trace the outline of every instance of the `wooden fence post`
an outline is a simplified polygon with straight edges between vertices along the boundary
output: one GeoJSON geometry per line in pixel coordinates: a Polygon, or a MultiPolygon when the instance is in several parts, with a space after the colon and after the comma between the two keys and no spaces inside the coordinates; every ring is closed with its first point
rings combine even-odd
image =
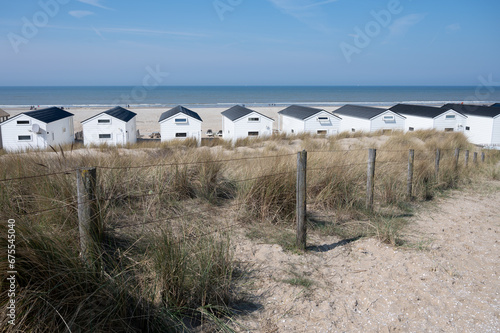
{"type": "Polygon", "coordinates": [[[81,253],[82,259],[90,266],[99,267],[97,263],[101,254],[100,251],[102,236],[102,229],[100,225],[97,212],[96,197],[96,188],[97,184],[96,179],[96,168],[83,168],[78,170],[77,171],[77,191],[78,213],[80,239],[81,253]]]}
{"type": "Polygon", "coordinates": [[[367,170],[367,188],[366,205],[366,209],[371,211],[373,209],[374,193],[374,185],[375,167],[376,153],[376,149],[369,149],[368,163],[367,170]]]}
{"type": "Polygon", "coordinates": [[[477,152],[474,152],[473,157],[473,163],[476,164],[477,164],[477,160],[478,154],[477,152]]]}
{"type": "Polygon", "coordinates": [[[455,161],[454,165],[455,169],[458,169],[459,158],[460,150],[461,149],[457,148],[455,150],[454,158],[455,156],[455,161]]]}
{"type": "Polygon", "coordinates": [[[481,155],[481,160],[483,164],[485,161],[485,152],[482,152],[481,155]]]}
{"type": "Polygon", "coordinates": [[[465,167],[468,167],[469,157],[469,150],[466,150],[465,153],[465,167]]]}
{"type": "Polygon", "coordinates": [[[438,149],[436,149],[435,162],[435,175],[436,183],[439,183],[439,173],[440,155],[440,150],[438,149]]]}
{"type": "Polygon", "coordinates": [[[296,195],[296,208],[297,230],[297,234],[296,243],[298,248],[302,250],[306,249],[307,228],[306,223],[306,181],[307,159],[307,153],[304,149],[303,151],[297,154],[297,172],[296,195]]]}
{"type": "Polygon", "coordinates": [[[414,160],[414,150],[412,149],[409,150],[408,167],[407,186],[407,197],[410,201],[412,197],[412,184],[413,180],[414,160]]]}

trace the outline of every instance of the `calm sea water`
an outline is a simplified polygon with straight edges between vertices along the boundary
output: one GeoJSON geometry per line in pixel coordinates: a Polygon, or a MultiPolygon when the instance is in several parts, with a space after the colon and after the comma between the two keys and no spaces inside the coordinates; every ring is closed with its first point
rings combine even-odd
{"type": "Polygon", "coordinates": [[[244,104],[248,106],[267,106],[271,104],[282,106],[293,104],[309,105],[336,106],[351,103],[367,105],[390,105],[402,102],[418,104],[434,104],[438,105],[450,102],[479,103],[488,104],[500,101],[500,87],[486,88],[471,86],[454,87],[390,86],[240,86],[167,86],[158,87],[147,90],[142,87],[114,86],[98,87],[0,87],[0,106],[6,107],[15,106],[67,106],[100,106],[104,107],[120,105],[141,106],[156,106],[167,107],[181,104],[188,107],[199,107],[215,106],[224,107],[236,104],[244,104]]]}

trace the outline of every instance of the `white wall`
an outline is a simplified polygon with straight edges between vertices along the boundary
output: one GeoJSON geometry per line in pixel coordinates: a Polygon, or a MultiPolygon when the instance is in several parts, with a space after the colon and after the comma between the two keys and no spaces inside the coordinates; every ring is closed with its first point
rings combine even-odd
{"type": "Polygon", "coordinates": [[[74,140],[74,128],[73,117],[67,117],[50,123],[45,126],[47,126],[48,138],[47,142],[54,147],[58,145],[62,145],[72,143],[74,140]]]}
{"type": "Polygon", "coordinates": [[[343,132],[353,132],[352,130],[353,128],[355,133],[356,132],[362,131],[369,132],[371,127],[370,126],[370,121],[369,119],[365,119],[339,114],[339,115],[342,119],[340,122],[340,131],[343,132]]]}
{"type": "Polygon", "coordinates": [[[405,126],[405,131],[409,131],[410,127],[414,128],[415,132],[417,130],[427,130],[432,129],[434,124],[434,120],[431,118],[422,117],[404,114],[401,114],[406,117],[405,126]]]}
{"type": "Polygon", "coordinates": [[[133,144],[135,144],[137,141],[137,133],[136,120],[136,116],[133,117],[133,118],[126,123],[126,131],[127,135],[126,139],[128,143],[133,144]]]}
{"type": "Polygon", "coordinates": [[[258,137],[265,136],[271,136],[273,132],[272,133],[273,123],[275,121],[256,112],[252,112],[247,115],[232,122],[233,124],[232,133],[230,127],[227,123],[232,121],[226,118],[224,121],[227,132],[228,130],[227,137],[224,135],[224,139],[230,139],[234,142],[238,139],[248,137],[248,132],[258,132],[258,137]],[[260,121],[249,121],[250,118],[258,118],[260,121]]]}
{"type": "Polygon", "coordinates": [[[338,117],[331,114],[325,111],[322,111],[304,120],[304,131],[313,134],[318,134],[318,131],[327,131],[326,135],[331,135],[338,134],[340,130],[341,125],[341,121],[338,117]],[[327,117],[329,121],[319,121],[317,117],[327,117]]]}
{"type": "Polygon", "coordinates": [[[438,116],[434,118],[433,128],[440,131],[444,131],[446,129],[451,128],[455,131],[464,131],[467,124],[467,117],[453,110],[449,110],[438,116]],[[454,116],[454,119],[447,119],[446,116],[454,116]]]}
{"type": "Polygon", "coordinates": [[[281,130],[287,134],[295,134],[304,132],[305,128],[305,125],[303,120],[298,119],[286,116],[287,115],[281,115],[281,130]]]}
{"type": "Polygon", "coordinates": [[[222,116],[222,124],[223,138],[228,140],[233,139],[233,136],[235,132],[234,127],[235,129],[235,125],[231,120],[224,116],[222,116]]]}
{"type": "Polygon", "coordinates": [[[500,115],[498,115],[494,118],[493,119],[493,124],[492,135],[491,144],[494,145],[500,145],[500,115]]]}
{"type": "Polygon", "coordinates": [[[137,141],[136,132],[136,117],[132,118],[128,123],[104,113],[103,113],[87,121],[82,124],[83,132],[84,144],[88,146],[92,144],[105,144],[113,146],[116,145],[124,145],[128,143],[134,143],[137,141]],[[110,134],[111,138],[107,139],[99,138],[99,134],[110,134]],[[110,123],[99,123],[99,120],[110,120],[110,123]]]}
{"type": "Polygon", "coordinates": [[[177,139],[183,140],[189,138],[195,138],[199,144],[201,141],[201,121],[182,113],[179,113],[175,115],[160,122],[161,142],[177,139]],[[185,119],[188,121],[184,123],[176,123],[174,119],[185,119]],[[186,133],[186,137],[177,137],[176,134],[179,133],[186,133]]]}
{"type": "Polygon", "coordinates": [[[470,129],[463,132],[468,137],[469,141],[475,144],[492,144],[493,127],[494,119],[489,117],[473,116],[469,115],[467,121],[467,125],[470,129]]]}
{"type": "Polygon", "coordinates": [[[389,110],[371,119],[371,124],[370,131],[375,132],[381,130],[405,130],[405,122],[407,120],[403,117],[389,110]],[[394,121],[390,121],[384,120],[384,116],[393,116],[394,121]]]}

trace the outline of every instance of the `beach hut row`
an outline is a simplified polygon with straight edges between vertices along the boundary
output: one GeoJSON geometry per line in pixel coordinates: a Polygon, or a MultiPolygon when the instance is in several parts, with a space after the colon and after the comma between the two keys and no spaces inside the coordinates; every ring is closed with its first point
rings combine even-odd
{"type": "MultiPolygon", "coordinates": [[[[305,106],[292,105],[278,112],[278,132],[292,135],[303,133],[328,136],[342,132],[411,131],[429,129],[453,132],[463,132],[471,142],[479,145],[492,146],[500,145],[500,107],[499,103],[489,106],[454,104],[446,104],[441,107],[405,104],[398,104],[388,109],[367,106],[345,105],[333,112],[305,106]]],[[[11,151],[24,150],[29,148],[42,149],[74,142],[73,114],[56,107],[44,109],[22,113],[0,123],[1,141],[4,149],[11,151]]],[[[121,107],[115,107],[82,121],[84,145],[100,144],[117,145],[135,144],[137,140],[136,113],[121,107]]],[[[250,137],[263,137],[272,135],[275,120],[263,114],[240,105],[236,105],[222,113],[222,137],[233,142],[239,139],[250,137]]],[[[200,144],[202,135],[201,127],[203,120],[197,113],[182,106],[177,106],[161,114],[159,118],[161,141],[192,138],[200,144]]]]}

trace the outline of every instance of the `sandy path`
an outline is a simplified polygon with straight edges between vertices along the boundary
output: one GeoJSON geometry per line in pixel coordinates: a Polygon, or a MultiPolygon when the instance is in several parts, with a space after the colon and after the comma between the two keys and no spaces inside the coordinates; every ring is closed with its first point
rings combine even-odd
{"type": "Polygon", "coordinates": [[[424,205],[417,216],[413,217],[405,237],[411,246],[406,248],[395,248],[371,239],[363,239],[351,243],[334,246],[340,240],[333,237],[313,238],[308,241],[313,245],[332,245],[327,252],[310,252],[304,255],[283,252],[279,245],[258,244],[242,237],[236,246],[236,257],[251,270],[249,283],[243,287],[250,292],[250,301],[257,305],[253,312],[236,318],[245,328],[239,327],[238,331],[268,332],[500,332],[500,182],[488,182],[472,190],[450,192],[449,196],[424,205]],[[313,282],[312,287],[294,286],[282,281],[293,276],[292,272],[313,282]]]}

